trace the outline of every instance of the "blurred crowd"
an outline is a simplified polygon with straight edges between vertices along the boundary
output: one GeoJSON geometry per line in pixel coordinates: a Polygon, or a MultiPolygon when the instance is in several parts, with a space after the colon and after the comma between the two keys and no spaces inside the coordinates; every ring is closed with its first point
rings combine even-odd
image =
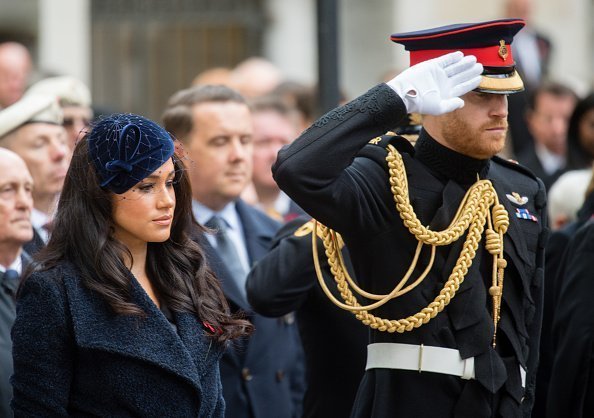
{"type": "MultiPolygon", "coordinates": [[[[198,222],[213,229],[228,228],[237,248],[231,261],[214,233],[205,242],[222,261],[235,281],[243,284],[238,293],[223,287],[236,309],[247,312],[256,329],[248,344],[253,346],[220,366],[229,417],[347,416],[363,372],[367,331],[347,313],[334,309],[319,291],[311,259],[311,224],[308,215],[277,187],[270,171],[280,149],[309,127],[317,117],[316,87],[287,79],[274,64],[261,57],[250,57],[233,68],[216,67],[200,73],[187,88],[172,95],[163,112],[162,125],[179,140],[177,154],[183,155],[193,188],[194,215],[198,222]],[[343,326],[341,331],[328,334],[317,322],[324,311],[332,321],[343,326]],[[300,283],[291,295],[282,295],[280,277],[300,283]],[[258,265],[269,253],[274,255],[277,265],[258,265]],[[224,227],[210,222],[215,215],[223,218],[224,227]]],[[[552,235],[547,251],[545,274],[545,311],[535,417],[546,416],[547,398],[559,390],[567,376],[565,358],[571,355],[566,338],[578,338],[568,327],[573,318],[568,310],[576,293],[563,288],[566,281],[581,272],[589,276],[588,270],[574,267],[592,252],[570,253],[581,244],[575,241],[594,213],[594,90],[585,95],[550,77],[549,64],[556,48],[568,47],[553,44],[532,25],[528,2],[510,1],[507,15],[526,19],[528,24],[514,40],[515,59],[525,84],[525,91],[509,97],[508,140],[505,156],[528,168],[542,180],[548,192],[548,220],[552,235]]],[[[49,77],[29,84],[34,64],[28,49],[17,42],[0,43],[0,270],[3,274],[0,292],[0,416],[10,417],[12,356],[10,331],[16,315],[15,297],[19,276],[52,233],[52,219],[75,146],[83,139],[99,112],[95,112],[89,86],[70,76],[49,77]]],[[[405,125],[420,128],[417,116],[405,125]]]]}

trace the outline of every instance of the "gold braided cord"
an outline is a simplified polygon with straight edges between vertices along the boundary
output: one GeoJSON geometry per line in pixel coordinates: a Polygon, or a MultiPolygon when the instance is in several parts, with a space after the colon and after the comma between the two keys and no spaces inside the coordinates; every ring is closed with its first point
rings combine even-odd
{"type": "MultiPolygon", "coordinates": [[[[322,278],[320,284],[328,297],[340,308],[354,312],[370,310],[375,309],[385,304],[390,300],[403,295],[416,287],[429,273],[435,257],[435,247],[432,248],[430,261],[422,274],[410,285],[403,289],[402,288],[407,282],[414,268],[410,268],[403,278],[398,284],[390,293],[383,295],[372,294],[362,290],[355,285],[354,290],[363,296],[370,295],[369,299],[374,299],[379,301],[369,305],[363,306],[353,302],[354,297],[349,288],[354,282],[350,276],[344,264],[340,250],[334,244],[334,239],[332,235],[339,234],[316,221],[314,225],[315,234],[312,234],[312,245],[314,264],[318,278],[322,278]],[[326,258],[334,260],[330,265],[330,270],[334,277],[339,276],[338,288],[346,304],[341,302],[332,295],[323,279],[315,237],[317,236],[318,227],[326,249],[326,258]]],[[[417,260],[423,243],[419,243],[415,257],[417,260]]]]}
{"type": "MultiPolygon", "coordinates": [[[[339,266],[343,271],[348,284],[360,295],[369,299],[376,300],[380,300],[387,297],[396,297],[401,296],[413,289],[428,275],[435,256],[435,247],[432,247],[430,261],[424,272],[419,277],[416,281],[412,284],[401,290],[403,286],[407,283],[415,268],[422,250],[423,243],[419,242],[410,266],[404,276],[396,287],[389,294],[379,295],[370,293],[360,288],[357,284],[351,277],[345,265],[341,250],[336,253],[339,260],[339,266]]],[[[331,236],[331,240],[341,238],[339,234],[329,228],[328,231],[331,236]]],[[[320,232],[319,236],[324,240],[324,232],[320,232]]],[[[317,232],[317,226],[314,227],[317,232]]],[[[369,309],[375,309],[370,307],[369,307],[369,309]]]]}
{"type": "MultiPolygon", "coordinates": [[[[479,180],[469,188],[449,226],[442,231],[433,231],[421,224],[411,205],[408,190],[408,182],[402,157],[393,146],[388,145],[388,154],[386,158],[389,167],[390,185],[396,207],[404,224],[418,242],[414,257],[408,270],[390,293],[383,295],[373,294],[360,289],[348,273],[341,252],[342,239],[339,234],[316,221],[313,222],[312,245],[314,264],[319,283],[328,298],[340,308],[351,311],[362,322],[374,329],[390,332],[401,332],[410,331],[427,323],[447,306],[458,290],[471,266],[487,224],[485,247],[493,256],[493,280],[489,292],[493,299],[493,319],[496,332],[500,314],[504,272],[507,263],[503,257],[503,237],[509,225],[507,210],[499,203],[497,194],[489,180],[479,180]],[[369,312],[410,291],[423,281],[433,266],[436,247],[451,244],[457,240],[468,231],[459,256],[446,283],[434,300],[418,312],[405,318],[396,320],[377,317],[369,312]],[[320,237],[323,242],[330,269],[344,303],[340,301],[330,292],[323,278],[318,254],[316,237],[320,237]],[[429,245],[431,249],[430,259],[422,274],[412,283],[405,287],[417,265],[423,245],[429,245]],[[367,305],[361,305],[352,291],[366,298],[378,301],[367,305]]],[[[494,346],[496,333],[493,339],[494,346]]]]}

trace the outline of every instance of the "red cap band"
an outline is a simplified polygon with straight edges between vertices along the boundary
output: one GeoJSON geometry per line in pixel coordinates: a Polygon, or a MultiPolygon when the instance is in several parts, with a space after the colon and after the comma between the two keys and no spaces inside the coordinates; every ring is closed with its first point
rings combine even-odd
{"type": "Polygon", "coordinates": [[[496,46],[477,48],[470,48],[446,50],[442,49],[434,50],[424,50],[410,51],[410,65],[416,65],[415,64],[460,50],[466,55],[474,55],[479,63],[486,67],[505,67],[514,65],[514,61],[511,48],[511,45],[502,44],[496,46]]]}

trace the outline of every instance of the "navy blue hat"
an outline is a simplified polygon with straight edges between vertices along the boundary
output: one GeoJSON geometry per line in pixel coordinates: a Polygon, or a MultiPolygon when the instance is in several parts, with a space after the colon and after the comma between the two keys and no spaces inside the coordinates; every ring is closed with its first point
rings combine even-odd
{"type": "Polygon", "coordinates": [[[514,37],[525,24],[523,19],[502,19],[486,22],[457,24],[419,31],[404,33],[392,34],[391,41],[404,45],[406,50],[410,51],[410,66],[455,51],[461,51],[466,55],[474,55],[484,68],[481,84],[476,90],[491,93],[508,94],[523,90],[523,83],[515,68],[511,45],[514,37]]]}
{"type": "Polygon", "coordinates": [[[94,165],[100,180],[100,185],[117,194],[124,193],[163,165],[174,154],[174,143],[169,133],[163,128],[154,122],[141,116],[130,114],[113,114],[99,120],[93,127],[87,138],[90,158],[94,165]]]}

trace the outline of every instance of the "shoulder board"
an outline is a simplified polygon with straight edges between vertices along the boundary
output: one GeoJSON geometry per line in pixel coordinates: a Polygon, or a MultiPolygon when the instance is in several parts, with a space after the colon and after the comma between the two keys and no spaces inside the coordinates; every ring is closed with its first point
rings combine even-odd
{"type": "Polygon", "coordinates": [[[496,156],[492,157],[492,161],[496,163],[526,175],[536,180],[538,180],[537,176],[528,168],[515,161],[516,160],[506,159],[496,156]]]}
{"type": "Polygon", "coordinates": [[[387,132],[386,134],[377,137],[370,140],[368,144],[379,147],[383,148],[387,148],[388,144],[394,146],[398,151],[413,155],[414,153],[414,148],[410,142],[405,137],[399,136],[392,132],[387,132]]]}

